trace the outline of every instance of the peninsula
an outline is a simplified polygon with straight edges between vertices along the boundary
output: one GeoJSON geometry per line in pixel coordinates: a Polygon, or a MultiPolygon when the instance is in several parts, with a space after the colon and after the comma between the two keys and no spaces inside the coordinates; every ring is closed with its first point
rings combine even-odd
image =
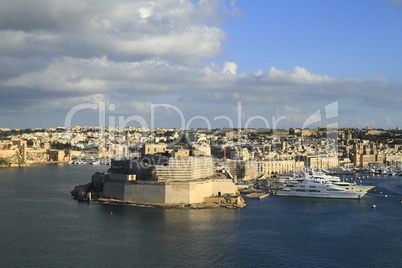
{"type": "Polygon", "coordinates": [[[76,186],[71,193],[79,200],[84,201],[97,200],[102,202],[127,203],[153,206],[182,208],[186,207],[195,208],[207,208],[216,207],[239,208],[244,207],[245,203],[232,179],[227,177],[221,173],[215,173],[212,157],[169,157],[149,154],[137,159],[130,160],[112,161],[110,169],[105,173],[97,172],[93,175],[90,184],[76,186]]]}

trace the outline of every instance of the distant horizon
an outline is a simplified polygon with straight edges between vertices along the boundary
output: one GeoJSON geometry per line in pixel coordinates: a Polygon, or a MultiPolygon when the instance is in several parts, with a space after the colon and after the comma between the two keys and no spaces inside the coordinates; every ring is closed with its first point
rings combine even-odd
{"type": "MultiPolygon", "coordinates": [[[[173,127],[156,127],[152,129],[173,129],[189,131],[190,130],[215,130],[219,129],[223,130],[227,129],[242,130],[248,130],[246,129],[255,130],[287,130],[292,129],[299,130],[322,129],[354,129],[361,130],[368,129],[368,127],[373,130],[400,130],[398,125],[394,128],[388,128],[388,129],[372,127],[372,126],[368,126],[364,128],[339,126],[337,127],[332,127],[316,126],[318,127],[302,128],[299,127],[281,128],[272,129],[274,128],[251,128],[253,127],[248,128],[240,127],[242,128],[234,127],[235,128],[221,127],[212,128],[210,129],[201,127],[188,129],[184,129],[173,127]]],[[[63,126],[59,126],[57,127],[37,127],[33,128],[27,127],[18,128],[4,127],[0,127],[0,131],[4,131],[5,129],[16,130],[36,130],[59,129],[69,129],[63,126]]],[[[96,129],[104,128],[122,128],[120,127],[101,127],[93,125],[94,126],[88,125],[87,126],[81,125],[75,125],[68,128],[74,128],[78,127],[83,128],[98,128],[96,129]]],[[[132,128],[139,129],[143,127],[136,127],[128,126],[123,128],[126,129],[132,128]]]]}

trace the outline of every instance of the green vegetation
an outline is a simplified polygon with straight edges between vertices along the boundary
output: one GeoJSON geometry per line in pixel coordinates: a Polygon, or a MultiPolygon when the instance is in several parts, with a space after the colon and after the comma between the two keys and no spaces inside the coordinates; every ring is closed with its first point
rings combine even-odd
{"type": "Polygon", "coordinates": [[[79,149],[74,146],[72,146],[70,142],[64,143],[59,142],[55,141],[57,142],[52,142],[50,145],[51,149],[66,150],[73,149],[71,150],[76,150],[79,149]]]}
{"type": "Polygon", "coordinates": [[[9,165],[9,162],[4,158],[0,158],[0,165],[9,165]]]}
{"type": "Polygon", "coordinates": [[[397,144],[399,144],[402,138],[400,134],[393,133],[393,131],[388,131],[386,132],[382,132],[382,133],[378,135],[373,135],[364,133],[360,133],[354,136],[356,137],[356,138],[364,140],[369,140],[378,143],[397,144]]]}
{"type": "Polygon", "coordinates": [[[180,133],[181,137],[181,138],[177,144],[177,145],[181,146],[186,149],[190,149],[191,147],[190,143],[187,138],[188,138],[187,135],[188,135],[186,131],[183,131],[180,133]]]}
{"type": "Polygon", "coordinates": [[[8,136],[12,136],[21,135],[25,133],[29,133],[44,132],[44,130],[43,129],[39,130],[40,129],[35,130],[29,129],[30,128],[26,129],[13,129],[5,131],[0,131],[0,138],[7,138],[8,136]]]}

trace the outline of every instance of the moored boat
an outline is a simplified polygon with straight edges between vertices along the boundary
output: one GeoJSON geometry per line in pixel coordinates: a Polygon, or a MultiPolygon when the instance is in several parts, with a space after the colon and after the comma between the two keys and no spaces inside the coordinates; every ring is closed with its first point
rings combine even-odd
{"type": "Polygon", "coordinates": [[[327,180],[317,179],[312,179],[307,177],[302,180],[295,182],[289,182],[283,185],[283,187],[277,190],[276,195],[281,196],[307,197],[324,198],[359,199],[365,195],[369,189],[366,188],[346,189],[346,186],[337,185],[327,180]]]}
{"type": "Polygon", "coordinates": [[[245,197],[253,199],[261,199],[269,196],[271,194],[267,193],[259,193],[256,192],[252,193],[245,195],[245,197]]]}

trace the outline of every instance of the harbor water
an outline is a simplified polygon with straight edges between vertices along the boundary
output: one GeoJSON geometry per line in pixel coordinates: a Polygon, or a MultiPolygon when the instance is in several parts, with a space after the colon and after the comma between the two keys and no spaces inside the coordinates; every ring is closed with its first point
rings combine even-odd
{"type": "Polygon", "coordinates": [[[228,267],[232,266],[243,267],[401,267],[402,246],[402,176],[374,176],[362,178],[362,184],[376,185],[375,192],[371,192],[360,200],[344,200],[299,198],[272,196],[261,200],[247,199],[247,207],[240,209],[171,209],[103,204],[95,202],[87,203],[74,201],[69,193],[77,184],[89,182],[94,171],[106,171],[106,166],[46,164],[28,167],[0,169],[0,267],[228,267]]]}

